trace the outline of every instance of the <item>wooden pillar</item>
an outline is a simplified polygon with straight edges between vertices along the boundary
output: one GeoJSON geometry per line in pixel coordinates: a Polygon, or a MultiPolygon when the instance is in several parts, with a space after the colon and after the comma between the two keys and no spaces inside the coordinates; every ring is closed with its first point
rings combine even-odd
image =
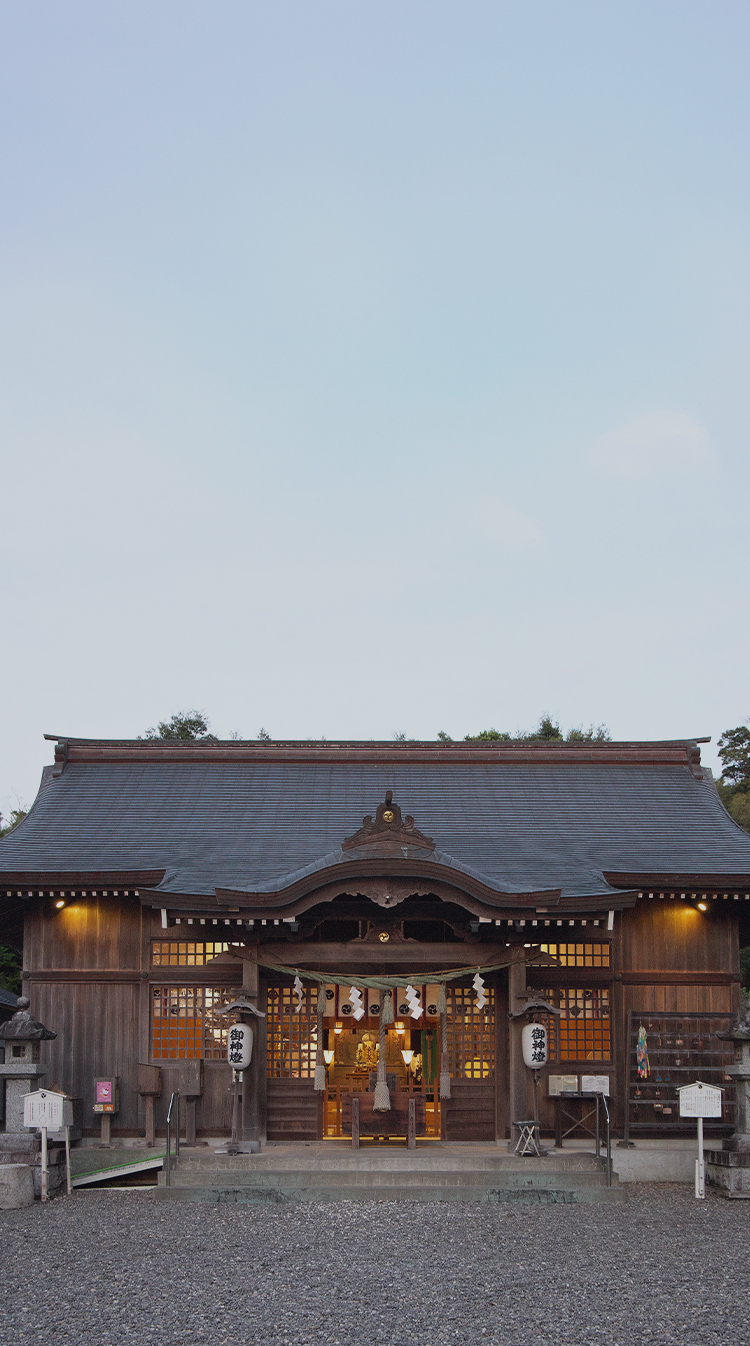
{"type": "Polygon", "coordinates": [[[155,1099],[162,1091],[162,1076],[161,1067],[139,1064],[138,1069],[138,1091],[143,1100],[144,1106],[145,1138],[147,1147],[153,1147],[155,1143],[155,1099]]]}
{"type": "Polygon", "coordinates": [[[508,980],[507,973],[501,972],[495,977],[495,1012],[494,1035],[495,1065],[495,1138],[498,1142],[512,1133],[509,1124],[509,1065],[508,1042],[508,980]]]}
{"type": "Polygon", "coordinates": [[[360,1100],[358,1094],[353,1094],[352,1099],[351,1121],[352,1141],[352,1149],[358,1149],[360,1144],[360,1100]]]}
{"type": "Polygon", "coordinates": [[[196,1096],[187,1096],[185,1100],[185,1144],[189,1146],[195,1146],[196,1142],[196,1096]]]}
{"type": "MultiPolygon", "coordinates": [[[[252,1023],[254,1037],[253,1054],[250,1067],[243,1072],[242,1089],[242,1124],[240,1137],[241,1141],[258,1141],[265,1138],[261,1133],[266,1128],[261,1126],[261,1099],[265,1100],[266,1078],[266,1043],[265,1020],[253,1018],[252,1023]]],[[[253,956],[258,951],[250,947],[246,952],[251,956],[243,958],[243,994],[259,1009],[259,971],[257,962],[253,956]]]]}
{"type": "MultiPolygon", "coordinates": [[[[509,1020],[509,1073],[510,1133],[509,1148],[513,1149],[513,1134],[512,1123],[516,1120],[528,1120],[528,1072],[524,1064],[521,1042],[522,1020],[509,1020]]],[[[526,964],[522,961],[512,963],[509,969],[509,1012],[517,1013],[526,998],[526,964]]]]}
{"type": "Polygon", "coordinates": [[[408,1104],[407,1146],[408,1149],[416,1149],[416,1100],[413,1095],[409,1097],[408,1104]]]}

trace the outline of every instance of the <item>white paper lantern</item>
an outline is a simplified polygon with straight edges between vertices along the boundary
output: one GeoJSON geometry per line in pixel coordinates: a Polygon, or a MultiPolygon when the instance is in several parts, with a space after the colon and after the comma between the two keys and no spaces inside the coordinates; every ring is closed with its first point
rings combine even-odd
{"type": "Polygon", "coordinates": [[[543,1024],[537,1023],[529,1023],[522,1028],[522,1043],[523,1059],[526,1066],[532,1069],[539,1069],[547,1063],[548,1055],[547,1029],[543,1024]]]}
{"type": "Polygon", "coordinates": [[[252,1058],[253,1042],[253,1031],[250,1025],[240,1023],[231,1026],[228,1033],[227,1046],[227,1059],[230,1066],[239,1071],[245,1070],[250,1064],[252,1058]]]}

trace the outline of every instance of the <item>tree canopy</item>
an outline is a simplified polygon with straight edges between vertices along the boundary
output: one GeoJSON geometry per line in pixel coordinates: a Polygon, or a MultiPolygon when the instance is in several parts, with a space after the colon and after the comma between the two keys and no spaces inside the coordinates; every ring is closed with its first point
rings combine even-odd
{"type": "MultiPolygon", "coordinates": [[[[608,742],[611,738],[606,725],[590,726],[587,730],[580,726],[572,728],[564,735],[558,722],[554,721],[550,715],[543,715],[535,729],[528,731],[518,731],[514,734],[494,729],[483,730],[475,734],[466,734],[464,741],[469,742],[498,741],[535,742],[608,742]]],[[[437,735],[439,739],[447,738],[442,732],[437,735]]]]}
{"type": "Polygon", "coordinates": [[[718,743],[718,754],[722,763],[722,776],[717,785],[724,806],[740,827],[750,833],[750,728],[745,724],[724,731],[718,743]]]}
{"type": "Polygon", "coordinates": [[[0,987],[4,990],[17,995],[21,994],[21,956],[17,951],[6,945],[0,944],[0,987]]]}
{"type": "Polygon", "coordinates": [[[718,754],[722,763],[722,782],[732,782],[746,792],[750,783],[750,728],[745,724],[729,730],[725,730],[718,742],[718,754]]]}
{"type": "Polygon", "coordinates": [[[20,806],[10,811],[9,819],[7,821],[0,813],[0,839],[11,832],[27,815],[27,811],[20,806]]]}
{"type": "Polygon", "coordinates": [[[209,721],[203,713],[195,710],[173,714],[170,720],[159,723],[157,727],[148,728],[142,738],[148,741],[154,741],[174,743],[185,742],[217,742],[216,737],[209,733],[209,721]]]}

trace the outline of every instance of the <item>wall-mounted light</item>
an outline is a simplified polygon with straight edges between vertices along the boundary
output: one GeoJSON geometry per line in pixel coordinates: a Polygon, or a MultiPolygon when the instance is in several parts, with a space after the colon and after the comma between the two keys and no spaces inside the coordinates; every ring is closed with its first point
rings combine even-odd
{"type": "Polygon", "coordinates": [[[409,1049],[402,1049],[401,1053],[404,1063],[408,1068],[412,1061],[414,1054],[413,1050],[409,1049]]]}
{"type": "Polygon", "coordinates": [[[326,1066],[330,1067],[333,1062],[334,1058],[334,1049],[324,1049],[323,1055],[326,1066]]]}
{"type": "Polygon", "coordinates": [[[405,1024],[401,1021],[397,1021],[395,1024],[395,1030],[397,1034],[402,1035],[405,1033],[405,1024]]]}
{"type": "Polygon", "coordinates": [[[55,902],[55,906],[58,910],[65,906],[65,901],[62,899],[60,899],[55,902]]]}
{"type": "Polygon", "coordinates": [[[343,1023],[339,1021],[336,1021],[334,1027],[334,1032],[337,1036],[342,1032],[343,1028],[343,1023]]]}
{"type": "Polygon", "coordinates": [[[705,912],[707,909],[707,904],[703,902],[699,902],[697,905],[698,910],[705,912]]]}

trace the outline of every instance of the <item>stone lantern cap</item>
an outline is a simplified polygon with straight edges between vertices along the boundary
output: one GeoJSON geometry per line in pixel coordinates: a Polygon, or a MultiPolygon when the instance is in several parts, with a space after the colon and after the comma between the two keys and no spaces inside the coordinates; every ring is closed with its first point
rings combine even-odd
{"type": "Polygon", "coordinates": [[[30,1000],[25,997],[18,997],[17,1002],[17,1011],[10,1019],[0,1025],[0,1039],[19,1042],[23,1041],[36,1042],[55,1039],[57,1034],[33,1018],[29,1011],[30,1000]]]}

